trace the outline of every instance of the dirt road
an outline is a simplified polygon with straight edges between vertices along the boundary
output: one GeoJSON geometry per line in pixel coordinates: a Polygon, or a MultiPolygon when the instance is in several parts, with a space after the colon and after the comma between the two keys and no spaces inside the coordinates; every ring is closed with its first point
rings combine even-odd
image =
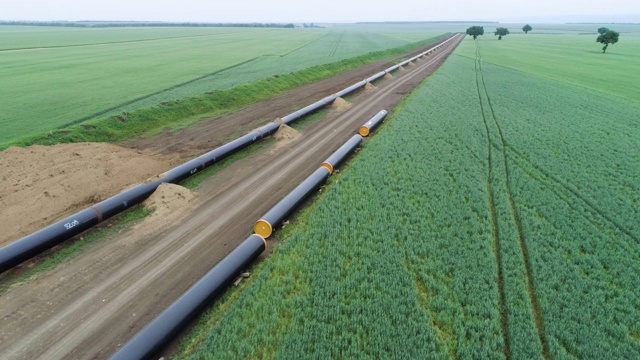
{"type": "MultiPolygon", "coordinates": [[[[391,109],[441,63],[463,37],[459,36],[455,41],[394,75],[392,79],[382,79],[375,84],[376,88],[362,91],[353,98],[350,106],[331,109],[323,119],[304,129],[298,137],[278,141],[265,151],[237,161],[205,182],[188,210],[174,212],[166,218],[151,217],[129,230],[88,247],[83,253],[37,278],[15,287],[0,296],[0,351],[3,359],[102,359],[107,357],[178,297],[250,233],[254,222],[301,181],[318,167],[326,157],[357,131],[358,127],[381,109],[391,109]]],[[[321,98],[323,94],[308,94],[308,103],[321,98]]]]}

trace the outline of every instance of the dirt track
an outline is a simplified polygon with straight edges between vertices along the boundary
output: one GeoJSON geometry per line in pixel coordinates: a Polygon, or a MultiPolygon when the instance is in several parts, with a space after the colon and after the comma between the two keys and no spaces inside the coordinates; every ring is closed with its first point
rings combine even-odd
{"type": "MultiPolygon", "coordinates": [[[[382,109],[391,109],[441,63],[461,39],[420,60],[393,78],[378,80],[375,89],[360,91],[349,106],[330,110],[325,117],[302,131],[300,136],[286,137],[277,142],[268,150],[237,161],[205,182],[189,210],[177,211],[162,219],[151,217],[132,229],[90,246],[80,255],[37,278],[15,287],[0,296],[0,351],[3,359],[78,359],[106,358],[181,294],[250,233],[254,222],[289,191],[319,166],[326,157],[357,131],[358,126],[382,109]]],[[[201,147],[199,142],[224,127],[235,126],[239,134],[256,126],[252,119],[270,119],[274,117],[271,111],[259,112],[261,105],[254,105],[250,111],[255,116],[232,115],[247,119],[241,125],[234,121],[198,125],[175,136],[165,135],[166,139],[153,142],[130,142],[127,146],[166,154],[175,152],[174,144],[182,149],[190,142],[199,143],[180,152],[181,157],[196,155],[216,145],[214,140],[201,147]]],[[[337,90],[332,89],[299,95],[305,105],[337,90]]],[[[277,115],[285,114],[291,109],[288,105],[278,110],[277,115]]],[[[351,78],[337,89],[354,82],[351,78]]],[[[365,75],[373,74],[378,69],[370,69],[365,75]]]]}

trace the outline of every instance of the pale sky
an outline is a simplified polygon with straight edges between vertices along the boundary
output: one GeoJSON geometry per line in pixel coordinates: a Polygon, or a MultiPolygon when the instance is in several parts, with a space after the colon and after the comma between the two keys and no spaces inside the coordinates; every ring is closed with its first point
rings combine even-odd
{"type": "Polygon", "coordinates": [[[379,0],[318,0],[314,1],[294,0],[209,0],[183,0],[177,1],[155,0],[0,0],[0,20],[119,20],[197,22],[345,22],[374,21],[438,21],[471,20],[517,21],[521,19],[530,19],[541,22],[577,22],[582,21],[599,22],[640,22],[640,0],[442,0],[436,1],[402,0],[383,1],[379,0]]]}

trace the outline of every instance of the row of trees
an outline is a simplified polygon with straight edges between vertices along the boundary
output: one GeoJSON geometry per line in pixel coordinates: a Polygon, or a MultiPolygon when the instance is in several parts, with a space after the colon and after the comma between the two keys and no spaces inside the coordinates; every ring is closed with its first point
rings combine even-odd
{"type": "MultiPolygon", "coordinates": [[[[474,40],[478,37],[476,36],[484,35],[484,30],[483,26],[473,26],[469,28],[468,28],[466,32],[466,34],[473,36],[474,40]]],[[[502,27],[498,27],[494,33],[495,36],[498,36],[498,40],[501,40],[503,36],[505,36],[509,34],[509,30],[506,28],[502,27]]],[[[531,26],[527,25],[522,29],[528,28],[529,29],[524,32],[526,33],[532,30],[531,26]]]]}
{"type": "MultiPolygon", "coordinates": [[[[599,35],[595,41],[604,44],[602,50],[604,54],[609,45],[617,43],[619,38],[619,33],[615,31],[609,29],[605,27],[598,28],[599,35]]],[[[466,30],[466,34],[472,36],[474,40],[479,36],[484,35],[484,30],[483,26],[471,26],[466,30]]],[[[509,35],[509,29],[502,27],[498,27],[494,33],[495,36],[498,36],[498,40],[501,40],[503,36],[509,35]]],[[[525,34],[534,29],[527,23],[522,29],[525,34]]]]}

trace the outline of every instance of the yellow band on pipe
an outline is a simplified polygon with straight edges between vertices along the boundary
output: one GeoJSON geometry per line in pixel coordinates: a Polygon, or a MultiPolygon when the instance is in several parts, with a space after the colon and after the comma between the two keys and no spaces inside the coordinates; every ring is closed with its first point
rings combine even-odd
{"type": "Polygon", "coordinates": [[[321,164],[321,166],[327,169],[328,171],[329,169],[329,173],[332,174],[334,170],[333,166],[329,163],[327,162],[325,162],[321,164]]]}

